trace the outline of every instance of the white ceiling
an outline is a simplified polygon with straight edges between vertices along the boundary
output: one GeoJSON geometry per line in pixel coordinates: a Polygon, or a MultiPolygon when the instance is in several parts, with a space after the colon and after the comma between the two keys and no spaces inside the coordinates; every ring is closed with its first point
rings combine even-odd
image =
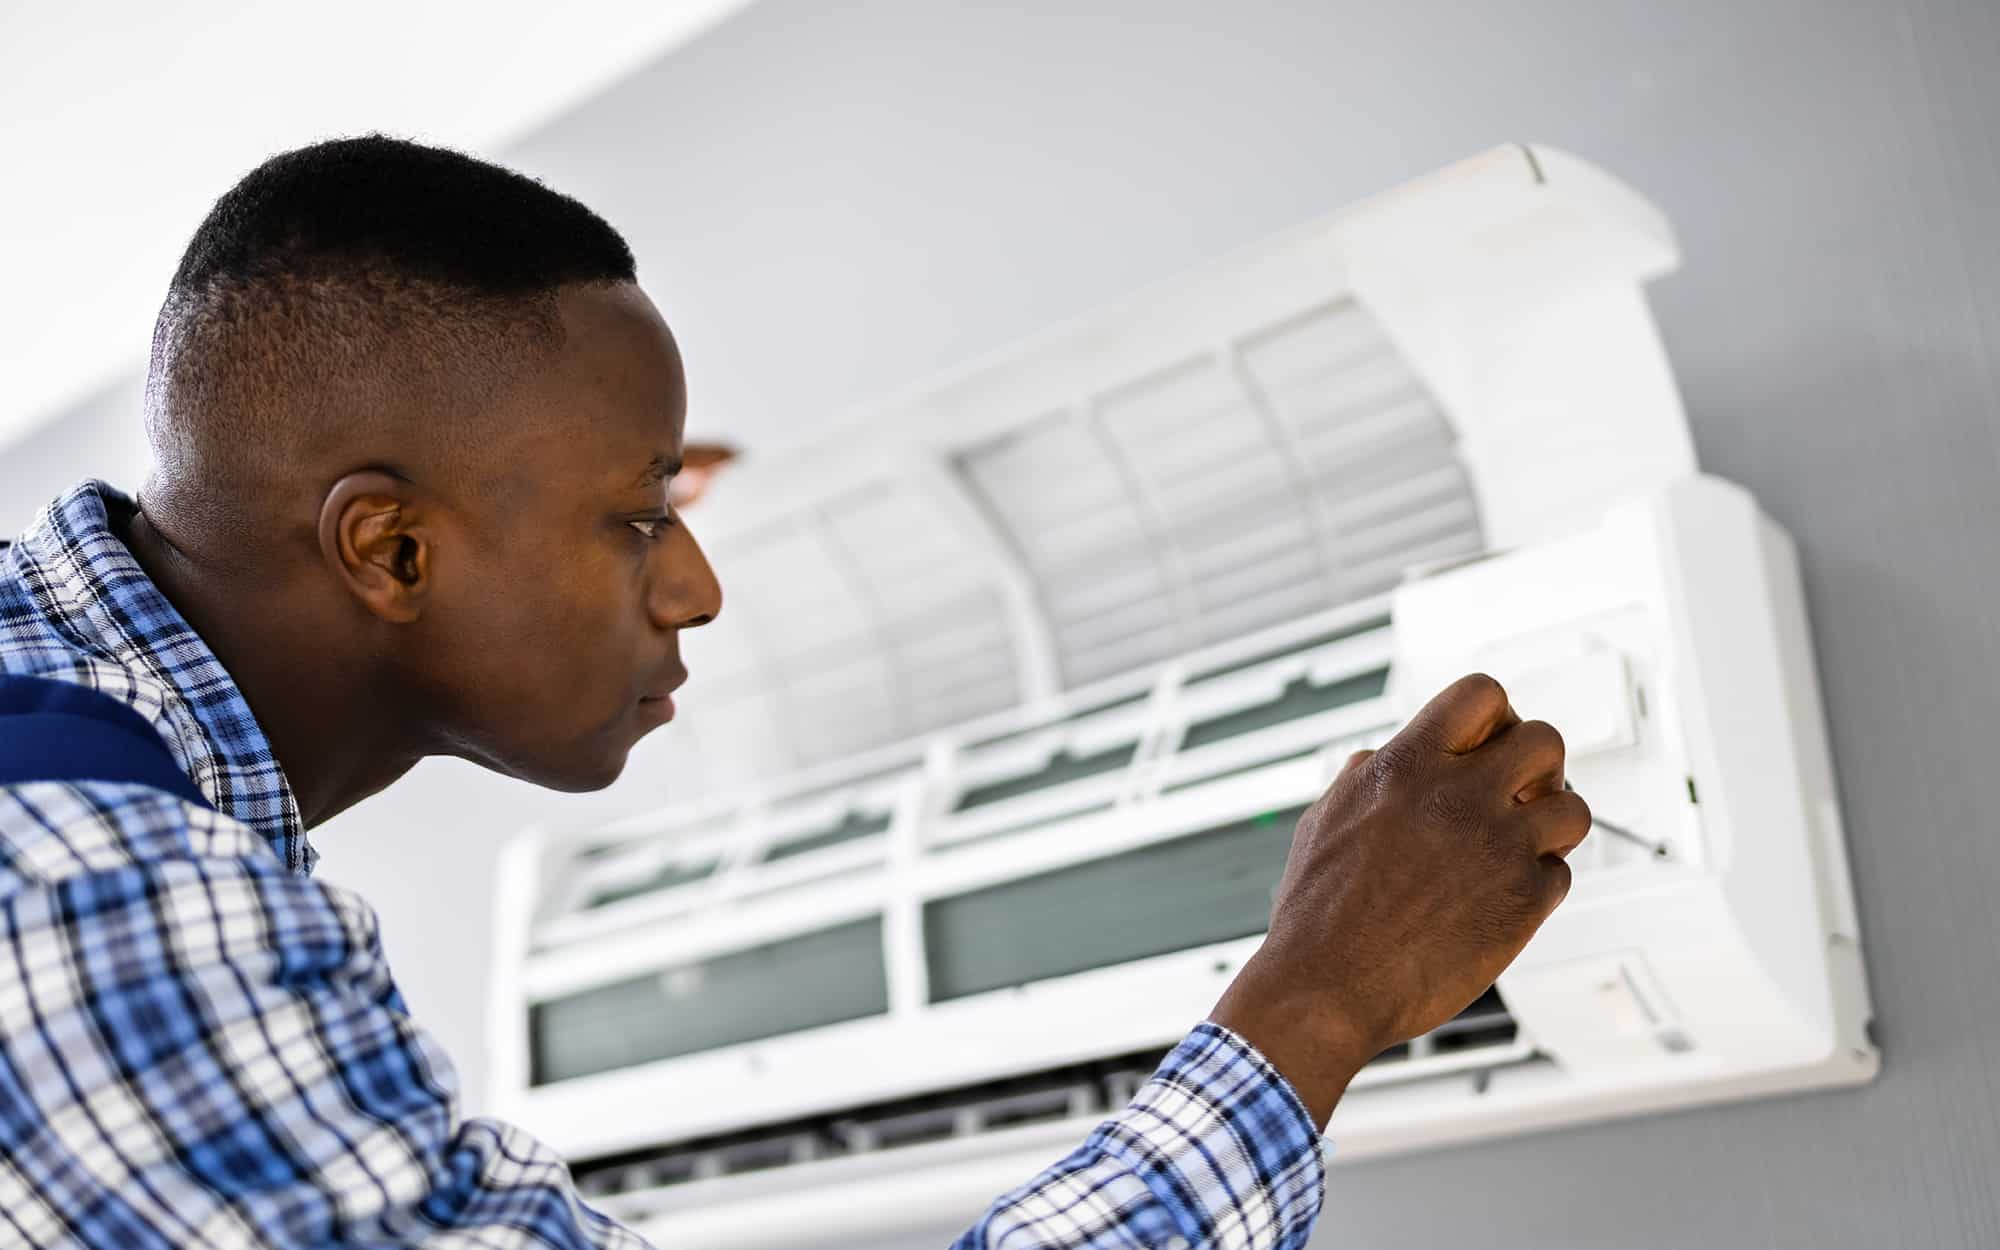
{"type": "Polygon", "coordinates": [[[185,240],[215,197],[264,156],[320,137],[378,129],[486,151],[520,135],[744,7],[750,0],[478,0],[352,0],[336,8],[215,0],[55,4],[0,0],[0,277],[0,446],[143,361],[153,316],[185,240]]]}

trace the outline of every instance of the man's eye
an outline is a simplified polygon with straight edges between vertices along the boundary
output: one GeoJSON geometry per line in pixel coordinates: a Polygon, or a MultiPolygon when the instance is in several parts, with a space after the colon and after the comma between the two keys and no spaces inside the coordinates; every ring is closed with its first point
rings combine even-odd
{"type": "Polygon", "coordinates": [[[633,519],[627,523],[649,541],[657,540],[663,531],[673,524],[673,517],[669,514],[660,516],[633,519]]]}

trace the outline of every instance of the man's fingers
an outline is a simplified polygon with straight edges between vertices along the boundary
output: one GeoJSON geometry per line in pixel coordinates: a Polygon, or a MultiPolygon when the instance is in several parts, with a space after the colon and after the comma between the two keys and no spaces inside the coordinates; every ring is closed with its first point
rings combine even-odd
{"type": "Polygon", "coordinates": [[[1518,810],[1520,817],[1526,821],[1531,852],[1539,858],[1565,859],[1584,839],[1593,827],[1591,810],[1581,795],[1572,791],[1556,790],[1521,806],[1518,810]]]}
{"type": "Polygon", "coordinates": [[[1544,918],[1563,902],[1569,892],[1572,882],[1571,868],[1561,858],[1542,861],[1542,913],[1544,918]]]}
{"type": "Polygon", "coordinates": [[[1466,754],[1481,746],[1496,734],[1518,723],[1501,684],[1486,674],[1472,674],[1458,680],[1435,697],[1411,720],[1405,731],[1420,736],[1436,748],[1452,754],[1466,754]]]}
{"type": "Polygon", "coordinates": [[[1507,793],[1518,801],[1527,802],[1559,791],[1564,787],[1566,754],[1562,735],[1545,721],[1520,722],[1505,731],[1491,748],[1499,753],[1507,793]]]}
{"type": "Polygon", "coordinates": [[[1374,749],[1364,749],[1352,753],[1345,762],[1335,780],[1337,782],[1365,764],[1375,755],[1374,749]]]}

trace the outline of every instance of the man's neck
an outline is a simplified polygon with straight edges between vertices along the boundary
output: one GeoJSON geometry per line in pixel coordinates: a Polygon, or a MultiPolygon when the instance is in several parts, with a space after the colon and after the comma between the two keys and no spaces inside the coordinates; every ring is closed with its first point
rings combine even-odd
{"type": "Polygon", "coordinates": [[[152,582],[217,656],[249,705],[291,787],[305,827],[312,828],[396,781],[428,753],[397,731],[411,725],[411,718],[377,694],[368,665],[338,652],[302,597],[276,579],[231,576],[192,557],[168,537],[168,531],[142,511],[134,514],[122,537],[152,582]]]}

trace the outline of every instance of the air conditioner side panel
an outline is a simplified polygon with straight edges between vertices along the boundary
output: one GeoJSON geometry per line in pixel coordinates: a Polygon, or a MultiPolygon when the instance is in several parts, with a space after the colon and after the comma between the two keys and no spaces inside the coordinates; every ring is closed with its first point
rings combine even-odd
{"type": "MultiPolygon", "coordinates": [[[[1597,529],[1407,586],[1397,597],[1398,698],[1407,712],[1452,677],[1481,667],[1508,681],[1507,661],[1549,650],[1569,630],[1580,648],[1615,646],[1628,655],[1648,708],[1635,745],[1571,761],[1571,778],[1603,815],[1664,843],[1659,859],[1579,869],[1572,894],[1502,978],[1501,990],[1525,1032],[1573,1073],[1624,1073],[1637,1085],[1671,1077],[1672,1064],[1718,1060],[1733,1074],[1814,1067],[1845,1056],[1856,1074],[1873,1072],[1842,857],[1828,830],[1837,818],[1797,575],[1789,544],[1741,489],[1713,478],[1693,477],[1612,510],[1597,529]]],[[[1600,830],[1578,855],[1602,855],[1609,834],[1600,830]]]]}
{"type": "Polygon", "coordinates": [[[1698,478],[1668,493],[1657,516],[1674,631],[1694,660],[1684,676],[1696,780],[1704,797],[1724,899],[1745,943],[1772,988],[1810,1035],[1791,1052],[1804,1061],[1830,1060],[1845,1052],[1874,1069],[1858,950],[1859,935],[1801,580],[1793,542],[1741,487],[1712,478],[1698,478]]]}

